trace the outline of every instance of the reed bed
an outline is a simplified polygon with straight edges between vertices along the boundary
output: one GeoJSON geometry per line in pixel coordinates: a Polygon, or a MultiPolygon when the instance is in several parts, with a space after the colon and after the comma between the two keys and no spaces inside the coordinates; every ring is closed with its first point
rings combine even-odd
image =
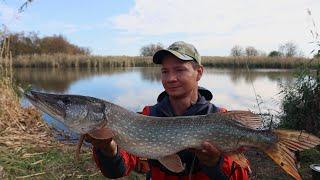
{"type": "Polygon", "coordinates": [[[209,56],[205,56],[203,57],[202,58],[202,63],[204,66],[224,68],[247,68],[247,66],[250,68],[269,68],[286,69],[290,69],[299,67],[306,64],[310,64],[312,68],[317,66],[317,65],[316,61],[311,59],[300,57],[264,57],[260,56],[252,57],[229,57],[209,56]]]}
{"type": "Polygon", "coordinates": [[[10,49],[10,37],[6,37],[4,36],[0,38],[3,39],[3,42],[1,46],[0,47],[0,77],[9,77],[11,82],[13,77],[13,72],[12,55],[10,49]]]}
{"type": "Polygon", "coordinates": [[[39,146],[47,146],[51,144],[53,139],[49,132],[49,127],[44,124],[41,120],[39,112],[32,108],[22,108],[18,97],[13,90],[14,86],[12,82],[13,72],[13,65],[12,56],[10,50],[10,41],[9,37],[3,37],[3,43],[0,49],[0,61],[2,65],[0,73],[0,89],[1,93],[0,100],[0,145],[6,147],[10,149],[20,147],[24,145],[39,146]]]}
{"type": "Polygon", "coordinates": [[[85,67],[89,68],[114,67],[123,67],[146,66],[152,66],[153,64],[150,57],[133,56],[134,57],[126,56],[96,56],[78,55],[57,54],[53,55],[41,55],[21,56],[17,56],[13,61],[13,67],[21,67],[44,68],[64,68],[69,67],[76,68],[81,67],[81,68],[85,67]]]}
{"type": "Polygon", "coordinates": [[[51,133],[51,129],[41,120],[41,115],[38,111],[31,107],[22,108],[20,105],[19,99],[15,93],[9,80],[3,77],[0,81],[0,89],[1,93],[0,100],[0,146],[4,146],[8,148],[12,149],[26,145],[33,147],[35,146],[42,147],[47,147],[52,145],[55,141],[51,133]]]}
{"type": "MultiPolygon", "coordinates": [[[[87,68],[118,67],[140,67],[155,66],[152,61],[152,57],[134,56],[95,56],[79,55],[57,54],[52,55],[30,55],[18,56],[13,59],[12,66],[14,67],[49,68],[63,68],[70,67],[75,68],[82,67],[87,68]]],[[[254,57],[234,57],[206,56],[202,56],[202,64],[209,67],[228,68],[246,68],[247,66],[250,68],[272,68],[287,69],[296,68],[307,63],[311,64],[311,67],[316,67],[317,63],[316,63],[310,59],[301,57],[260,57],[262,56],[254,57]]],[[[8,66],[8,63],[1,62],[0,64],[3,66],[8,66]]]]}

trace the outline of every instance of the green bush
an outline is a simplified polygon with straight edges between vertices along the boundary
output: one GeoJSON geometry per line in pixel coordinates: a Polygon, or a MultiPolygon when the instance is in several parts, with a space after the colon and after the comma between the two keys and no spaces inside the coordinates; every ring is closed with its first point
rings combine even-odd
{"type": "Polygon", "coordinates": [[[314,55],[314,58],[320,58],[320,50],[318,50],[317,54],[314,55]]]}
{"type": "Polygon", "coordinates": [[[271,51],[268,56],[271,57],[278,57],[282,56],[282,53],[278,51],[271,51]]]}
{"type": "Polygon", "coordinates": [[[296,80],[293,85],[282,86],[282,90],[281,92],[284,96],[282,100],[282,107],[283,113],[280,117],[280,122],[279,126],[283,128],[287,128],[299,130],[305,130],[316,135],[320,136],[320,73],[320,65],[319,63],[315,70],[311,70],[310,68],[304,68],[299,70],[297,75],[296,80]]]}

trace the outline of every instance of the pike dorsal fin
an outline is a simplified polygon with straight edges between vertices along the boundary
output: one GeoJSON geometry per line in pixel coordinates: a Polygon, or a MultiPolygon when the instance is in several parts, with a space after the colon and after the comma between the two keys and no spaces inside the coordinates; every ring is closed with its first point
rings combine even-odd
{"type": "Polygon", "coordinates": [[[224,113],[223,114],[230,117],[231,119],[236,121],[247,127],[251,128],[252,129],[259,129],[263,128],[263,123],[261,117],[249,111],[229,111],[224,113]]]}
{"type": "Polygon", "coordinates": [[[159,159],[158,160],[159,162],[169,170],[176,173],[182,172],[185,168],[182,163],[181,159],[180,158],[177,154],[173,154],[173,155],[166,156],[159,159]]]}

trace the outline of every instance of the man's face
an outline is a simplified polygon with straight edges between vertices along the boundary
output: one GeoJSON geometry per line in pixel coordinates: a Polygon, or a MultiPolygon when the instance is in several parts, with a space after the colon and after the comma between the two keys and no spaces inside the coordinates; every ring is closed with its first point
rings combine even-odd
{"type": "Polygon", "coordinates": [[[184,97],[190,95],[192,91],[196,90],[198,87],[198,82],[200,79],[203,72],[203,67],[194,68],[191,62],[189,61],[183,61],[172,55],[168,55],[162,60],[161,75],[162,83],[166,92],[167,92],[169,96],[180,98],[178,97],[184,97]]]}

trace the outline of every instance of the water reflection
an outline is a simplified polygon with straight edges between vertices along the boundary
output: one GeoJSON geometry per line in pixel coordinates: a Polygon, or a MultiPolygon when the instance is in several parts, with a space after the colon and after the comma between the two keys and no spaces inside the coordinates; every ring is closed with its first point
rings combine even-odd
{"type": "MultiPolygon", "coordinates": [[[[292,82],[293,78],[293,70],[273,69],[225,69],[209,68],[205,68],[204,74],[216,74],[220,75],[222,74],[226,76],[230,76],[232,78],[230,78],[233,83],[237,83],[240,79],[243,79],[248,83],[254,82],[257,79],[261,77],[266,77],[271,81],[279,81],[279,79],[283,80],[285,82],[292,82]]],[[[153,81],[160,81],[161,72],[159,67],[150,67],[146,68],[141,68],[140,71],[144,80],[153,81]]]]}
{"type": "Polygon", "coordinates": [[[40,89],[47,91],[58,92],[65,92],[73,82],[75,82],[78,80],[89,78],[93,76],[97,76],[105,74],[114,74],[123,72],[128,70],[126,69],[128,68],[121,67],[117,68],[77,68],[56,69],[36,68],[38,69],[32,68],[19,68],[14,70],[15,79],[17,83],[23,85],[21,86],[26,86],[30,84],[35,88],[40,89]]]}
{"type": "Polygon", "coordinates": [[[140,68],[140,72],[142,76],[143,79],[149,81],[156,82],[156,81],[160,82],[161,80],[161,72],[160,67],[148,67],[144,68],[140,68]]]}
{"type": "MultiPolygon", "coordinates": [[[[130,67],[113,67],[111,68],[88,68],[80,69],[82,68],[58,69],[41,69],[23,68],[15,69],[15,79],[17,83],[25,86],[29,84],[38,89],[55,92],[66,92],[69,88],[71,84],[77,81],[99,76],[108,75],[121,74],[131,72],[134,74],[139,73],[144,81],[156,82],[160,82],[160,78],[161,74],[159,67],[138,67],[134,68],[130,67]]],[[[214,75],[221,76],[230,77],[231,82],[236,84],[243,79],[247,84],[254,82],[261,77],[268,78],[268,80],[275,82],[290,83],[293,81],[293,72],[288,70],[278,70],[252,69],[248,71],[247,69],[226,69],[206,68],[205,71],[204,76],[210,76],[214,75]]]]}

